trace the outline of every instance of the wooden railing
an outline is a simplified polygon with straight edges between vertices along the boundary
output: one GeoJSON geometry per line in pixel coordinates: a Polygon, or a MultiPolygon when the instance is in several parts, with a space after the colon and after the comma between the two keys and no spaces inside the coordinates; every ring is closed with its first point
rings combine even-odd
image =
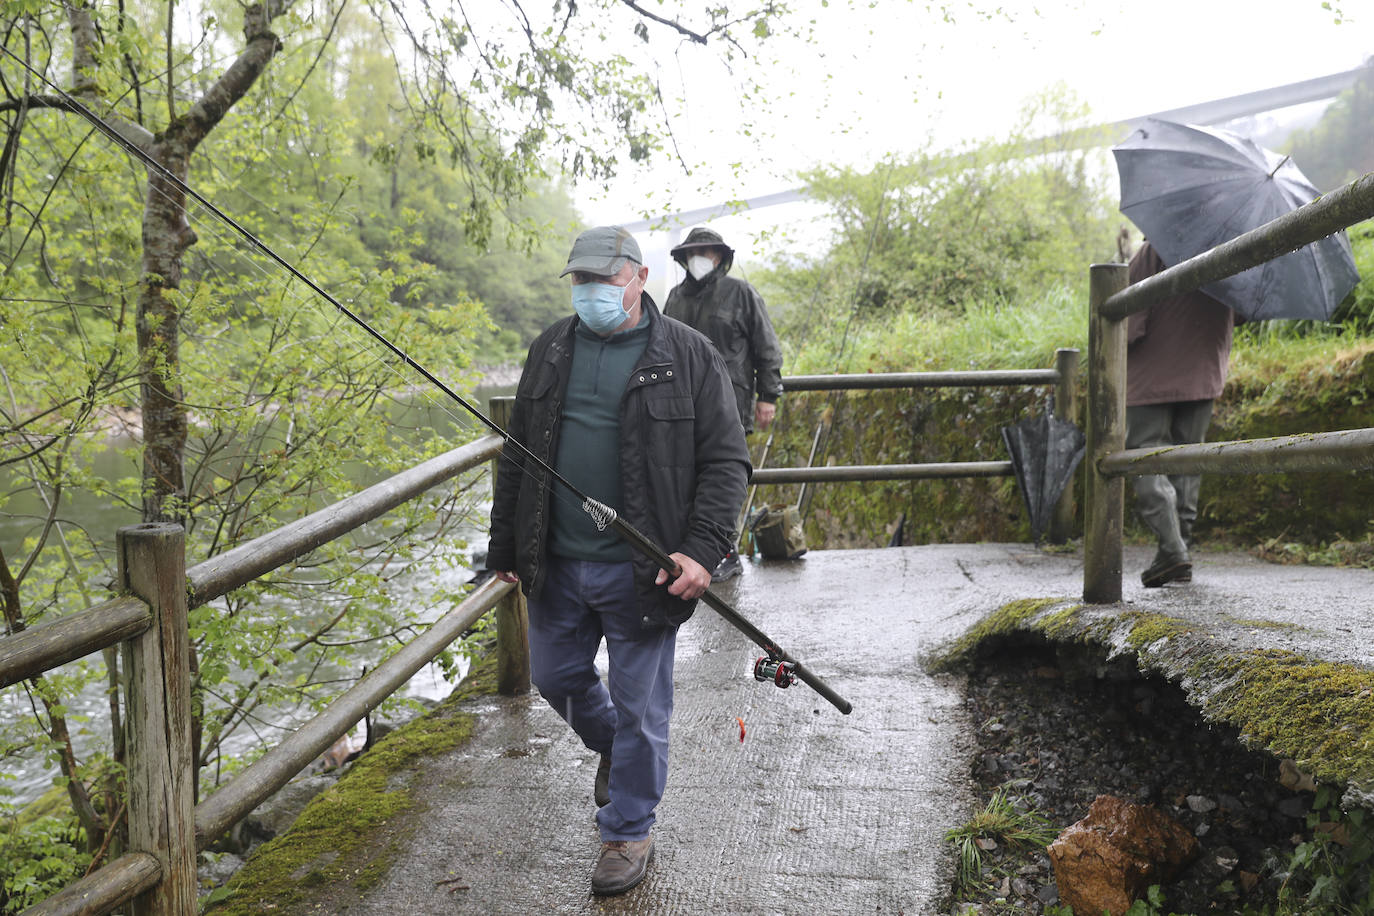
{"type": "Polygon", "coordinates": [[[1374,429],[1358,429],[1251,440],[1215,442],[1156,449],[1125,450],[1126,317],[1163,300],[1238,273],[1374,217],[1374,176],[1373,172],[1267,224],[1127,288],[1126,264],[1097,264],[1090,267],[1088,376],[1083,599],[1093,603],[1113,603],[1121,601],[1125,478],[1145,474],[1222,474],[1365,469],[1374,467],[1374,429]]]}
{"type": "MultiPolygon", "coordinates": [[[[839,390],[860,390],[1053,385],[1055,410],[1062,418],[1071,419],[1077,414],[1077,377],[1079,362],[1079,350],[1067,348],[1056,350],[1055,368],[1035,369],[786,376],[782,379],[784,392],[839,390]]],[[[750,485],[898,480],[976,478],[1014,476],[1013,465],[1008,459],[987,461],[779,468],[760,467],[754,470],[750,485]]],[[[1071,487],[1059,497],[1049,524],[1048,536],[1052,542],[1061,543],[1069,537],[1073,526],[1073,499],[1071,487]]]]}
{"type": "Polygon", "coordinates": [[[507,694],[528,690],[527,618],[516,587],[493,578],[474,590],[464,601],[209,797],[192,807],[194,771],[191,736],[188,612],[300,557],[455,476],[497,456],[503,439],[492,434],[407,470],[313,514],[187,569],[182,527],[171,524],[146,524],[121,528],[117,536],[121,596],[81,612],[0,639],[0,687],[8,686],[110,646],[122,646],[126,681],[129,852],[29,910],[29,914],[106,914],[126,904],[135,916],[188,916],[197,912],[195,856],[295,776],[493,607],[498,629],[498,689],[507,694]]]}

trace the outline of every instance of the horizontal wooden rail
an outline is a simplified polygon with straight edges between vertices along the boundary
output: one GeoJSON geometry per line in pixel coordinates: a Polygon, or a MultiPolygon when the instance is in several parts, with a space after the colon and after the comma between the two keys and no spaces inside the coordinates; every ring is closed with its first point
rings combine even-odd
{"type": "Polygon", "coordinates": [[[464,601],[332,702],[327,708],[307,722],[195,808],[197,851],[202,851],[258,805],[281,788],[419,670],[516,587],[493,577],[475,590],[464,601]]]}
{"type": "Polygon", "coordinates": [[[136,597],[123,596],[0,639],[0,688],[9,686],[142,633],[151,623],[152,615],[147,605],[136,597]]]}
{"type": "Polygon", "coordinates": [[[1292,472],[1344,471],[1374,468],[1374,428],[1253,439],[1182,445],[1161,448],[1125,450],[1105,456],[1099,464],[1104,476],[1135,476],[1149,474],[1226,474],[1292,472]]]}
{"type": "Polygon", "coordinates": [[[87,916],[112,912],[138,895],[155,887],[162,878],[162,869],[154,855],[143,852],[133,852],[124,855],[45,900],[23,911],[22,916],[87,916]]]}
{"type": "Polygon", "coordinates": [[[800,375],[783,377],[782,383],[784,392],[831,390],[861,390],[903,388],[974,387],[1053,384],[1059,381],[1060,373],[1055,369],[1026,369],[1022,370],[991,370],[903,373],[875,373],[828,375],[800,375]]]}
{"type": "Polygon", "coordinates": [[[833,466],[806,468],[760,468],[753,472],[750,483],[758,485],[818,482],[864,481],[1013,476],[1013,471],[1010,461],[983,461],[894,465],[860,466],[833,466]]]}
{"type": "Polygon", "coordinates": [[[189,568],[187,572],[190,588],[189,607],[198,607],[287,563],[381,515],[425,491],[499,454],[504,438],[492,434],[424,462],[314,513],[189,568]]]}
{"type": "Polygon", "coordinates": [[[1106,299],[1099,308],[1103,318],[1119,320],[1164,300],[1236,274],[1343,230],[1356,223],[1374,217],[1374,173],[1369,173],[1345,186],[1257,228],[1126,288],[1106,299]]]}

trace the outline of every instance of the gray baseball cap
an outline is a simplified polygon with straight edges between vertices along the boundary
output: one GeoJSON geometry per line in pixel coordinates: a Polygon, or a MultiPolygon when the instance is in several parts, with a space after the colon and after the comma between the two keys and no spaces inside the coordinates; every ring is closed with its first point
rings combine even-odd
{"type": "Polygon", "coordinates": [[[575,271],[580,271],[601,276],[613,276],[619,272],[627,259],[640,266],[643,262],[639,246],[630,232],[621,226],[602,226],[586,230],[580,234],[574,243],[566,266],[560,277],[575,271]]]}

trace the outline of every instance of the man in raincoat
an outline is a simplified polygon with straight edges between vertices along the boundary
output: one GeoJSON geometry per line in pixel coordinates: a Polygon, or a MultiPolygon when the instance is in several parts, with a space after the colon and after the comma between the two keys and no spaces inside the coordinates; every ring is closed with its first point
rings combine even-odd
{"type": "MultiPolygon", "coordinates": [[[[1198,290],[1159,303],[1128,318],[1126,447],[1131,450],[1203,442],[1210,422],[1214,399],[1221,394],[1227,372],[1235,315],[1230,308],[1198,290]]],[[[1197,513],[1200,477],[1196,475],[1143,475],[1132,478],[1139,516],[1157,537],[1158,549],[1150,566],[1142,574],[1142,584],[1149,589],[1172,582],[1191,582],[1192,564],[1188,547],[1197,513]]],[[[1166,266],[1147,240],[1132,258],[1129,268],[1129,283],[1137,283],[1163,270],[1166,266]]]]}
{"type": "MultiPolygon", "coordinates": [[[[777,401],[781,394],[781,348],[762,297],[747,281],[727,275],[733,265],[734,251],[716,231],[702,227],[691,230],[684,242],[670,250],[673,258],[688,272],[685,280],[669,292],[664,311],[666,315],[678,319],[706,335],[725,359],[744,432],[767,428],[774,418],[777,401]]],[[[732,549],[713,573],[713,582],[739,575],[742,569],[737,552],[732,549]]]]}
{"type": "Polygon", "coordinates": [[[621,226],[591,227],[577,237],[562,276],[570,276],[573,314],[548,327],[529,347],[507,433],[543,465],[549,465],[581,492],[618,510],[621,517],[666,551],[682,571],[675,578],[600,525],[574,498],[513,448],[502,449],[495,481],[487,564],[503,582],[519,583],[528,599],[530,674],[541,695],[601,759],[593,784],[602,849],[591,878],[594,894],[624,893],[644,878],[654,846],[650,833],[667,781],[676,633],[710,583],[710,571],[730,548],[751,469],[746,439],[738,423],[723,360],[701,335],[663,315],[644,288],[648,275],[637,241],[621,226]],[[594,663],[603,641],[609,662],[605,684],[594,663]]]}

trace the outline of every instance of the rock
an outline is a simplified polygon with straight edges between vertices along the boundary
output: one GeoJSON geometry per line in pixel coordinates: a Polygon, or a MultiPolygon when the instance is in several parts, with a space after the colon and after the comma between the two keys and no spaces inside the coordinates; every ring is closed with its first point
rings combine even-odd
{"type": "Polygon", "coordinates": [[[198,882],[202,890],[209,890],[223,885],[245,863],[242,858],[232,853],[205,853],[202,857],[203,861],[197,868],[198,882]]]}
{"type": "Polygon", "coordinates": [[[295,779],[257,807],[231,828],[229,832],[211,847],[215,851],[245,855],[258,845],[271,839],[288,829],[311,799],[338,780],[335,775],[312,775],[295,779]]]}
{"type": "Polygon", "coordinates": [[[1309,804],[1307,799],[1302,797],[1295,797],[1281,800],[1276,808],[1284,817],[1299,819],[1304,818],[1308,812],[1309,808],[1309,804]]]}
{"type": "Polygon", "coordinates": [[[1312,776],[1299,770],[1292,759],[1281,759],[1280,764],[1280,783],[1287,788],[1294,791],[1304,791],[1315,792],[1317,787],[1315,781],[1312,776]]]}
{"type": "Polygon", "coordinates": [[[1246,806],[1244,802],[1236,796],[1224,793],[1219,795],[1217,799],[1219,806],[1225,810],[1234,814],[1240,814],[1245,812],[1246,806]]]}
{"type": "Polygon", "coordinates": [[[1196,813],[1206,813],[1215,810],[1218,806],[1217,802],[1200,795],[1189,795],[1186,799],[1187,807],[1192,811],[1196,813]]]}
{"type": "Polygon", "coordinates": [[[1113,916],[1123,915],[1151,884],[1168,883],[1201,852],[1199,843],[1188,830],[1153,807],[1132,804],[1115,796],[1097,796],[1085,817],[1064,830],[1048,848],[1060,899],[1077,913],[1109,913],[1113,916]]]}

